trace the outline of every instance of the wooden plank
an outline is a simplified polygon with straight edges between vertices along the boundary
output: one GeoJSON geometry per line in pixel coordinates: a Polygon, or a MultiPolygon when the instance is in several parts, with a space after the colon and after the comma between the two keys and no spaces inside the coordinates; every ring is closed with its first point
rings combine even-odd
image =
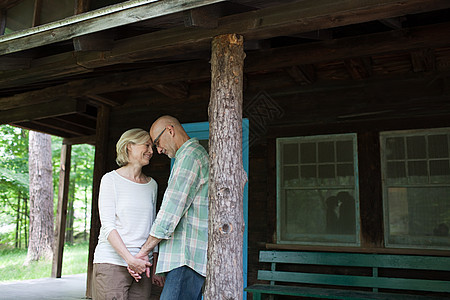
{"type": "Polygon", "coordinates": [[[298,252],[276,251],[260,251],[260,262],[270,262],[296,264],[325,265],[340,266],[363,267],[395,268],[404,269],[424,269],[449,271],[450,267],[450,257],[441,257],[405,255],[362,254],[352,253],[313,252],[298,252]]]}
{"type": "Polygon", "coordinates": [[[0,124],[4,124],[20,122],[28,121],[32,120],[64,115],[69,114],[75,113],[83,109],[83,105],[76,100],[68,98],[69,99],[64,99],[41,104],[0,111],[0,124]]]}
{"type": "Polygon", "coordinates": [[[87,129],[83,127],[76,125],[73,124],[69,122],[65,122],[62,118],[57,119],[53,118],[43,118],[45,119],[33,120],[32,123],[33,123],[43,127],[52,128],[65,132],[69,135],[77,136],[84,135],[90,135],[95,134],[95,129],[93,128],[87,129]]]}
{"type": "MultiPolygon", "coordinates": [[[[54,23],[60,25],[52,29],[52,24],[42,28],[40,32],[34,34],[22,36],[10,39],[10,37],[4,38],[0,37],[0,55],[21,51],[44,45],[71,39],[75,37],[141,21],[163,16],[186,10],[191,9],[224,1],[225,0],[193,0],[187,2],[183,0],[163,0],[149,3],[116,11],[101,16],[84,19],[78,17],[89,13],[76,15],[54,23]],[[43,29],[50,28],[47,30],[43,29]]],[[[124,4],[117,4],[116,7],[124,6],[124,4]]],[[[112,10],[114,6],[107,7],[112,10]]],[[[29,32],[33,32],[32,28],[29,32]]],[[[39,28],[34,30],[36,32],[39,28]]]]}
{"type": "Polygon", "coordinates": [[[234,32],[244,35],[246,40],[267,39],[281,34],[288,35],[347,25],[403,15],[411,13],[418,13],[431,10],[442,9],[450,7],[450,2],[445,0],[435,0],[426,5],[420,0],[401,1],[397,0],[368,0],[363,2],[341,0],[337,1],[321,0],[308,0],[224,17],[219,20],[219,26],[214,29],[198,28],[194,29],[186,28],[173,28],[150,33],[139,36],[118,41],[112,51],[105,53],[87,53],[79,57],[79,64],[90,68],[145,59],[152,59],[181,54],[188,51],[207,49],[213,36],[234,32]]]}
{"type": "Polygon", "coordinates": [[[258,273],[258,280],[272,280],[278,282],[305,283],[312,284],[319,284],[344,286],[361,287],[382,288],[402,290],[412,290],[434,292],[450,292],[450,286],[448,281],[434,280],[411,279],[379,277],[340,275],[320,274],[312,273],[301,273],[297,272],[271,271],[260,270],[258,273]]]}
{"type": "Polygon", "coordinates": [[[255,284],[245,289],[247,292],[280,295],[286,295],[330,299],[352,299],[365,300],[369,299],[384,300],[392,299],[403,300],[407,300],[442,299],[428,296],[396,294],[388,293],[376,293],[353,290],[344,290],[327,288],[305,287],[278,285],[271,285],[255,284]]]}
{"type": "Polygon", "coordinates": [[[71,160],[71,145],[63,144],[61,148],[60,170],[58,196],[58,203],[55,234],[56,239],[52,265],[52,272],[51,277],[56,278],[61,278],[62,270],[63,255],[65,236],[67,209],[70,178],[71,160]]]}

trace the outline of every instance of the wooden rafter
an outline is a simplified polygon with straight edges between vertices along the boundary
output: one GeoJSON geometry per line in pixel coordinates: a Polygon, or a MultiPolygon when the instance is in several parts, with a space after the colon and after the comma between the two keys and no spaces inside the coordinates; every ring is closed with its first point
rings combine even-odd
{"type": "Polygon", "coordinates": [[[435,71],[436,69],[436,59],[434,51],[431,49],[419,49],[421,50],[416,50],[411,52],[411,60],[414,72],[424,72],[435,71]]]}
{"type": "Polygon", "coordinates": [[[344,63],[346,68],[350,74],[353,79],[362,79],[371,77],[373,72],[371,59],[368,57],[360,57],[356,58],[352,58],[344,60],[344,63]]]}

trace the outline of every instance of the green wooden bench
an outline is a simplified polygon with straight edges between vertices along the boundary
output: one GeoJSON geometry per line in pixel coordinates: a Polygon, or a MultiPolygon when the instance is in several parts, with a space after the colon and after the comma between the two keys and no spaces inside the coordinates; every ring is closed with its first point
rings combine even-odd
{"type": "Polygon", "coordinates": [[[254,284],[244,289],[248,292],[252,292],[254,300],[260,300],[262,294],[277,295],[283,295],[331,299],[403,299],[407,300],[422,299],[450,299],[450,257],[376,254],[342,253],[320,252],[261,251],[259,261],[263,263],[270,263],[271,270],[258,270],[258,280],[270,281],[270,284],[254,284]],[[426,279],[419,277],[418,273],[427,275],[426,279]],[[418,291],[423,295],[413,295],[414,291],[418,291]]]}

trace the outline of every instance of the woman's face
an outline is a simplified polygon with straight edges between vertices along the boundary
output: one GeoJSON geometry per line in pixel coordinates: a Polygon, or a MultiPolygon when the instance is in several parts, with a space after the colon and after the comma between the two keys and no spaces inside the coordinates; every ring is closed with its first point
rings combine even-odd
{"type": "Polygon", "coordinates": [[[148,165],[153,153],[152,145],[149,138],[145,143],[141,144],[131,144],[131,143],[127,146],[128,148],[128,158],[130,163],[135,164],[139,164],[142,166],[148,165]]]}

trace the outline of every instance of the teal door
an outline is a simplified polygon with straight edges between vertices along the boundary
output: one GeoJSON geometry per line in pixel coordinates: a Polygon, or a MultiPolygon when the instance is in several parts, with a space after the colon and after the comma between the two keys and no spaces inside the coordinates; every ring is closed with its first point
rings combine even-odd
{"type": "MultiPolygon", "coordinates": [[[[201,122],[197,123],[182,124],[182,125],[187,133],[191,138],[195,137],[199,139],[200,144],[202,144],[208,152],[209,128],[209,122],[201,122]]],[[[244,287],[248,286],[247,285],[247,276],[248,236],[248,182],[244,189],[244,197],[243,202],[245,229],[244,233],[243,250],[243,267],[244,287]]],[[[248,169],[249,163],[248,157],[249,145],[249,123],[248,119],[243,119],[243,126],[242,124],[243,132],[243,163],[244,169],[248,177],[249,175],[248,169]]],[[[246,292],[244,292],[244,299],[246,299],[246,292]]]]}

